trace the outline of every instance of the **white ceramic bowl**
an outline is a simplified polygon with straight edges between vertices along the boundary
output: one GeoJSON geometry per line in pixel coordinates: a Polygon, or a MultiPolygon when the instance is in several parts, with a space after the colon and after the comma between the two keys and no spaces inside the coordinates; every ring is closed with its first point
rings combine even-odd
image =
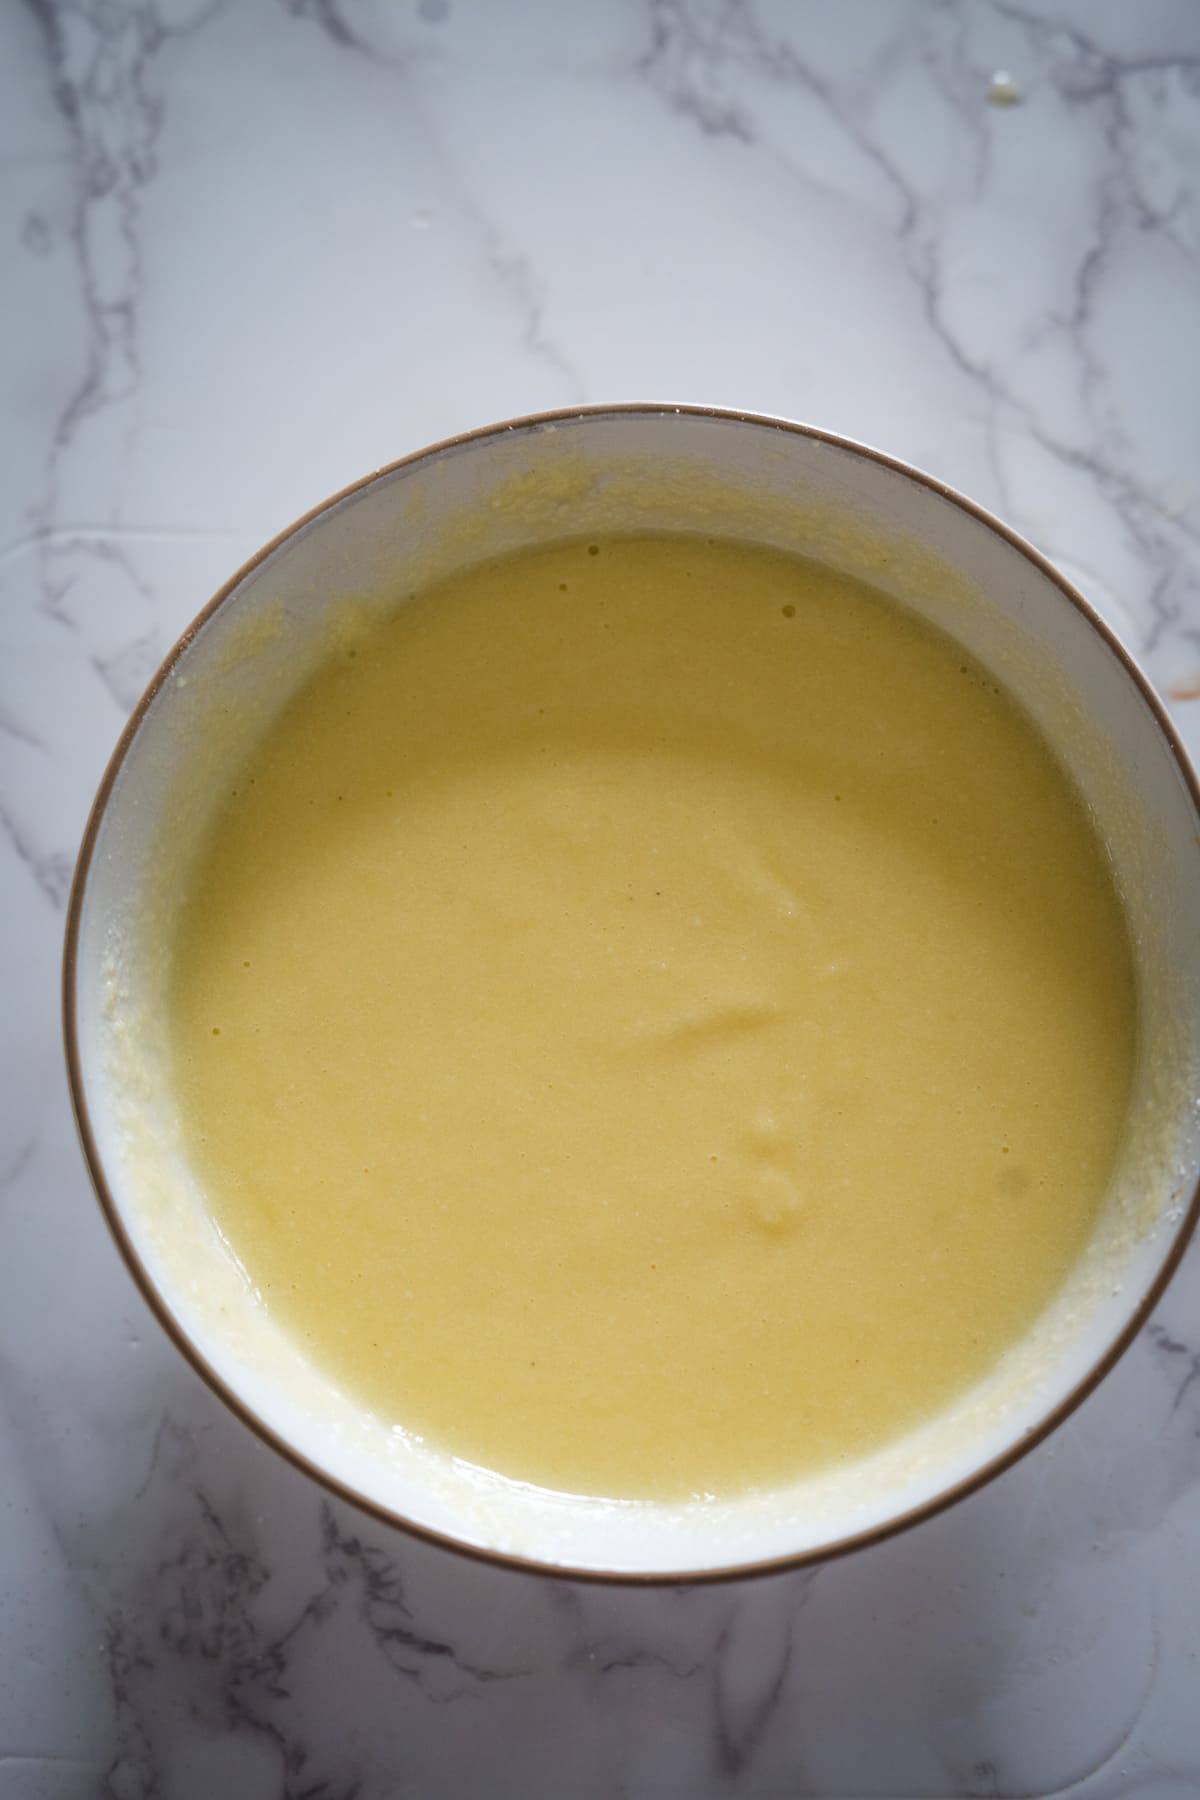
{"type": "Polygon", "coordinates": [[[102,782],[83,842],[68,914],[64,996],[68,1068],[82,1142],[101,1204],[133,1274],[163,1325],[217,1392],[261,1435],[318,1479],[387,1519],[467,1551],[556,1572],[625,1580],[696,1579],[748,1573],[836,1553],[926,1516],[1003,1468],[1074,1408],[1129,1343],[1177,1263],[1197,1213],[1196,1067],[1200,1066],[1200,827],[1196,781],[1158,701],[1128,655],[1082,598],[1028,544],[937,481],[845,439],[780,421],[696,408],[629,406],[531,418],[452,440],[385,468],[322,505],[266,547],[217,595],[169,655],[125,731],[102,782]],[[270,1323],[216,1231],[182,1155],[162,1053],[165,943],[193,844],[241,753],[320,656],[321,622],[335,600],[367,607],[481,556],[557,537],[633,527],[746,537],[811,555],[876,583],[953,635],[1017,694],[1080,786],[1109,845],[1130,918],[1138,966],[1141,1050],[1127,1149],[1095,1235],[1065,1293],[985,1382],[925,1427],[858,1464],[767,1494],[670,1508],[558,1496],[484,1475],[409,1443],[351,1403],[270,1323]]]}

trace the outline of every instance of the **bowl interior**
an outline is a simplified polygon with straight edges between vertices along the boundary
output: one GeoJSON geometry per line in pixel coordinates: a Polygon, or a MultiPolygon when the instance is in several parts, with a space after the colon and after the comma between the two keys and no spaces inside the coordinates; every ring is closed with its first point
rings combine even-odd
{"type": "Polygon", "coordinates": [[[312,515],[247,568],[168,662],[110,771],[81,865],[73,971],[74,1076],[88,1148],[108,1207],[136,1271],[188,1351],[261,1428],[317,1473],[392,1516],[465,1545],[574,1571],[684,1576],[821,1552],[926,1508],[991,1466],[1071,1400],[1121,1341],[1182,1236],[1198,1163],[1195,1072],[1200,1060],[1200,943],[1191,924],[1200,883],[1200,840],[1193,792],[1172,741],[1127,660],[1048,568],[979,513],[920,477],[849,444],[765,420],[642,407],[535,421],[453,443],[383,472],[312,515]],[[440,1457],[390,1430],[337,1391],[270,1322],[214,1227],[183,1157],[162,1049],[167,942],[193,847],[242,754],[321,657],[342,608],[385,608],[419,585],[487,555],[560,537],[616,529],[673,529],[752,539],[823,560],[890,593],[960,641],[1024,703],[1082,791],[1109,846],[1129,915],[1139,981],[1139,1073],[1125,1153],[1094,1237],[1066,1291],[986,1381],[929,1424],[863,1461],[770,1493],[669,1507],[547,1494],[440,1457]]]}

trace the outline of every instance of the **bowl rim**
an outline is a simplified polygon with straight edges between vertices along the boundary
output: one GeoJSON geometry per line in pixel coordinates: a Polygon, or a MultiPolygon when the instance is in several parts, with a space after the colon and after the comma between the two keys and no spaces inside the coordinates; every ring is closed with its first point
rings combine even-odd
{"type": "Polygon", "coordinates": [[[1061,1425],[1092,1393],[1138,1336],[1177,1269],[1200,1220],[1200,1178],[1145,1291],[1114,1338],[1067,1394],[1003,1450],[926,1500],[888,1519],[821,1545],[768,1558],[695,1570],[620,1570],[562,1564],[479,1545],[408,1517],[332,1475],[269,1423],[220,1375],[181,1322],[136,1249],[108,1180],[90,1116],[79,1048],[78,965],[82,914],[96,845],[122,766],[153,702],[198,633],[261,564],[308,525],[377,481],[458,448],[485,444],[515,432],[593,419],[680,416],[762,428],[814,441],[876,463],[948,501],[1010,545],[1074,607],[1123,666],[1178,768],[1200,829],[1200,782],[1164,704],[1134,656],[1084,595],[1031,543],[983,506],[911,463],[841,434],[782,416],[717,406],[637,401],[593,404],[529,413],[455,434],[388,462],[318,502],[251,555],[204,605],[168,651],[130,715],[105,768],[86,821],[68,898],[63,948],[61,1001],[66,1074],[79,1142],[100,1210],[128,1271],[163,1330],[217,1397],[264,1443],[328,1492],[388,1526],[475,1562],[551,1579],[634,1587],[707,1585],[779,1574],[823,1563],[882,1542],[938,1515],[1010,1469],[1061,1425]]]}

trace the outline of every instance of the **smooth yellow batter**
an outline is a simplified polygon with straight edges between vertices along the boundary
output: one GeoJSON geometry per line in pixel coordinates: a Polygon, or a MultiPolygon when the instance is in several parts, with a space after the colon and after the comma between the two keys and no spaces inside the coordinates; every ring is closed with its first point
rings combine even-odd
{"type": "Polygon", "coordinates": [[[1065,777],[1017,706],[960,649],[872,591],[779,553],[692,537],[643,536],[564,544],[484,565],[424,593],[338,649],[267,734],[229,796],[202,856],[175,945],[171,1029],[184,1130],[218,1222],[267,1307],[348,1390],[427,1442],[516,1478],[592,1494],[668,1498],[776,1482],[880,1445],[982,1376],[1056,1292],[1092,1226],[1122,1133],[1135,1047],[1135,994],[1124,917],[1101,849],[1065,777]]]}

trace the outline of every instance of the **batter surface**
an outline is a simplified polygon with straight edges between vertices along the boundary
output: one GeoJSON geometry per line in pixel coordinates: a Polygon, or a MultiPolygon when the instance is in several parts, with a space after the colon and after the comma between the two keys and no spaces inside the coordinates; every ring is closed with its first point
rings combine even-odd
{"type": "Polygon", "coordinates": [[[220,1227],[269,1310],[353,1394],[428,1443],[516,1478],[580,1492],[665,1499],[777,1482],[880,1445],[982,1376],[1051,1298],[1083,1246],[1105,1189],[1123,1126],[1135,1048],[1135,996],[1126,928],[1104,855],[1065,777],[1017,706],[959,649],[872,591],[779,553],[688,536],[572,542],[481,566],[415,598],[335,652],[258,745],[204,846],[174,947],[171,1034],[184,1134],[220,1227]]]}

